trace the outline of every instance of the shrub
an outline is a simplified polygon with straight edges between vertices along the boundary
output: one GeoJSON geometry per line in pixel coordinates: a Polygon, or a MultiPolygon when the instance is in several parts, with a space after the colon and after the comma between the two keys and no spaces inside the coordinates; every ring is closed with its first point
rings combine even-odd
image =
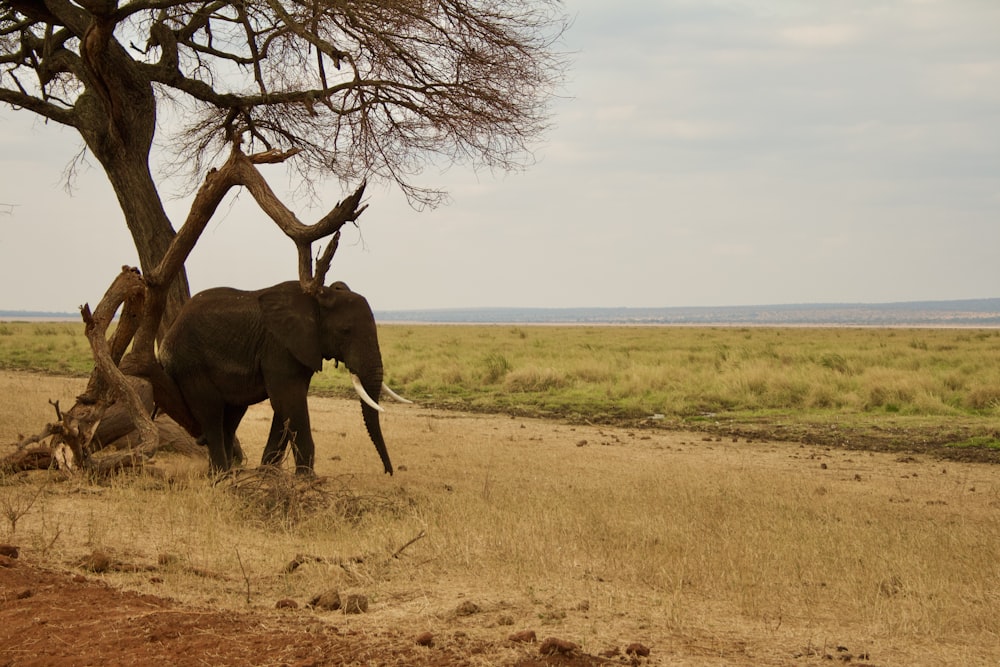
{"type": "Polygon", "coordinates": [[[552,368],[539,369],[534,367],[508,372],[504,384],[505,389],[516,392],[542,392],[566,387],[569,383],[564,374],[552,368]]]}
{"type": "Polygon", "coordinates": [[[819,364],[825,368],[841,373],[846,374],[850,374],[850,367],[847,360],[843,355],[836,353],[827,353],[820,356],[819,364]]]}
{"type": "Polygon", "coordinates": [[[992,385],[978,385],[971,388],[968,392],[966,400],[967,407],[976,410],[982,411],[995,409],[1000,406],[1000,386],[992,385]]]}
{"type": "Polygon", "coordinates": [[[942,394],[942,384],[936,381],[929,372],[876,366],[867,369],[863,372],[859,381],[861,393],[866,397],[863,408],[869,410],[877,408],[900,409],[905,406],[907,412],[911,412],[914,400],[922,393],[931,393],[942,394]]]}
{"type": "Polygon", "coordinates": [[[484,379],[488,383],[495,383],[502,379],[509,373],[512,368],[510,361],[502,354],[498,353],[492,353],[484,359],[485,370],[484,379]]]}

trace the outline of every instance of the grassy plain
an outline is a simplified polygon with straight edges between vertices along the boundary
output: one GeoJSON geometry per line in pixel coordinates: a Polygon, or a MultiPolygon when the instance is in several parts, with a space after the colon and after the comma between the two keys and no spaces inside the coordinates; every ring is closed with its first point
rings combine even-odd
{"type": "MultiPolygon", "coordinates": [[[[996,446],[1000,408],[1000,331],[982,330],[390,326],[380,329],[388,382],[418,405],[390,405],[383,424],[398,475],[386,478],[366,437],[343,370],[329,367],[316,379],[311,406],[322,485],[290,504],[268,504],[205,480],[206,461],[161,456],[164,476],[125,477],[100,485],[44,471],[0,478],[0,541],[20,545],[25,562],[78,571],[96,550],[120,566],[88,577],[204,607],[269,611],[281,597],[304,602],[327,588],[369,596],[370,612],[357,617],[300,610],[303,623],[319,622],[371,637],[409,637],[431,630],[440,645],[467,651],[467,664],[512,664],[534,650],[506,642],[509,633],[528,628],[577,642],[590,654],[638,641],[653,648],[650,664],[767,665],[825,664],[849,656],[856,665],[995,665],[1000,657],[1000,466],[939,459],[942,449],[988,453],[996,446]],[[907,454],[829,447],[856,438],[878,449],[907,449],[907,454]]],[[[51,398],[70,404],[91,365],[78,324],[0,323],[0,447],[52,420],[51,398]]],[[[257,459],[271,418],[265,405],[250,410],[239,433],[251,460],[257,459]]]]}
{"type": "MultiPolygon", "coordinates": [[[[1000,445],[1000,329],[950,329],[520,326],[448,326],[382,325],[380,335],[388,383],[396,390],[429,406],[567,419],[580,423],[648,423],[673,428],[699,429],[728,435],[781,437],[842,446],[897,450],[930,448],[960,456],[996,459],[1000,445]]],[[[88,373],[92,362],[78,323],[0,323],[0,368],[82,375],[88,373]]],[[[345,371],[329,365],[313,381],[313,394],[346,397],[352,393],[345,371]]]]}

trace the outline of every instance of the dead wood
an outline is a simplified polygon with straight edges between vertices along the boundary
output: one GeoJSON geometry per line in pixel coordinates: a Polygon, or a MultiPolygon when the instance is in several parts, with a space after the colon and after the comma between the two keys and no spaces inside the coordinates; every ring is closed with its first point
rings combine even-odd
{"type": "MultiPolygon", "coordinates": [[[[20,450],[43,441],[53,435],[54,432],[53,427],[54,425],[50,423],[45,425],[45,426],[40,433],[30,436],[18,436],[21,438],[15,445],[16,449],[20,450]]],[[[61,420],[61,412],[57,418],[57,419],[61,420]]]]}
{"type": "MultiPolygon", "coordinates": [[[[159,432],[159,446],[156,453],[166,452],[195,457],[203,457],[207,455],[207,449],[199,444],[192,436],[167,415],[160,414],[155,418],[154,423],[159,432]]],[[[138,444],[138,434],[133,428],[119,437],[104,444],[106,450],[122,451],[134,449],[138,444]]]]}
{"type": "Polygon", "coordinates": [[[374,554],[368,556],[362,555],[331,557],[327,557],[304,554],[297,554],[283,569],[283,573],[290,574],[306,563],[312,563],[331,564],[346,568],[352,565],[359,565],[373,560],[382,561],[382,565],[387,565],[392,559],[399,559],[403,551],[426,536],[426,530],[421,530],[416,536],[409,540],[397,549],[387,558],[374,554]]]}
{"type": "MultiPolygon", "coordinates": [[[[58,464],[71,469],[86,464],[92,451],[102,448],[101,440],[94,440],[107,410],[113,404],[117,404],[140,433],[140,453],[151,455],[158,445],[158,433],[150,417],[150,411],[138,394],[135,387],[119,369],[118,364],[131,339],[134,325],[143,309],[146,291],[145,286],[137,270],[124,266],[98,305],[92,312],[87,304],[80,309],[85,325],[85,332],[95,360],[95,367],[84,393],[79,396],[71,409],[63,413],[57,409],[59,421],[46,427],[52,434],[50,446],[58,464]],[[107,330],[120,306],[123,311],[124,327],[108,342],[107,330]]],[[[116,419],[108,429],[121,428],[116,419]]]]}
{"type": "MultiPolygon", "coordinates": [[[[126,406],[121,401],[117,401],[108,407],[94,435],[93,442],[93,450],[96,451],[114,445],[127,438],[130,445],[134,447],[139,446],[140,440],[135,421],[126,406]]],[[[143,378],[132,376],[125,376],[125,380],[134,390],[142,406],[144,415],[151,415],[154,408],[153,392],[151,384],[143,378]]]]}
{"type": "Polygon", "coordinates": [[[37,445],[18,449],[0,461],[0,473],[8,474],[30,470],[45,470],[53,466],[55,462],[54,454],[52,448],[46,445],[37,445]]]}
{"type": "MultiPolygon", "coordinates": [[[[92,441],[94,448],[115,453],[89,459],[89,465],[98,476],[141,468],[153,457],[139,454],[139,435],[124,411],[115,404],[106,412],[111,416],[102,420],[92,441]]],[[[53,434],[49,427],[63,428],[61,424],[49,424],[41,434],[22,439],[14,452],[0,459],[0,473],[7,474],[31,470],[45,470],[57,466],[56,450],[48,443],[38,444],[53,434]]],[[[167,452],[199,458],[208,456],[206,448],[197,444],[196,440],[168,416],[160,414],[154,421],[158,434],[158,452],[167,452]]]]}
{"type": "MultiPolygon", "coordinates": [[[[147,468],[146,464],[152,460],[152,455],[145,453],[142,449],[136,448],[122,453],[112,454],[93,459],[86,468],[89,475],[95,479],[104,479],[119,473],[137,471],[153,471],[153,468],[147,468]]],[[[163,472],[157,471],[161,476],[163,472]]]]}

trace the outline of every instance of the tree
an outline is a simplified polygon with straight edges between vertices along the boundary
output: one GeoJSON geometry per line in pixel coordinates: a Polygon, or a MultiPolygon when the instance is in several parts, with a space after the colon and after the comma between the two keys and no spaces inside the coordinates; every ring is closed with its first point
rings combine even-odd
{"type": "Polygon", "coordinates": [[[322,281],[336,247],[338,228],[361,215],[365,180],[374,178],[395,182],[415,205],[438,204],[443,193],[414,185],[414,178],[429,161],[440,158],[507,170],[527,163],[531,143],[547,126],[547,106],[565,64],[553,47],[567,24],[558,0],[0,0],[0,102],[76,129],[110,180],[138,252],[143,274],[126,267],[94,312],[83,311],[97,366],[89,388],[67,416],[59,414],[77,457],[84,454],[105,407],[121,396],[149,444],[155,441],[144,406],[122,372],[155,380],[154,341],[189,296],[182,264],[228,189],[243,185],[297,246],[302,287],[322,281]],[[253,165],[263,162],[283,162],[291,156],[306,188],[326,176],[362,185],[313,225],[304,225],[271,192],[253,165]],[[177,231],[164,210],[150,165],[158,125],[174,130],[166,143],[196,182],[206,174],[186,220],[177,231]],[[333,237],[313,272],[312,242],[333,237]],[[122,322],[109,342],[103,332],[123,302],[122,322]]]}
{"type": "MultiPolygon", "coordinates": [[[[557,0],[132,0],[3,0],[0,4],[0,101],[76,129],[109,178],[136,246],[144,272],[160,263],[175,233],[163,208],[149,164],[158,122],[177,126],[175,152],[196,176],[235,140],[244,140],[250,150],[299,150],[294,164],[307,185],[319,177],[335,176],[345,183],[374,177],[395,181],[416,204],[435,204],[443,193],[414,186],[413,178],[434,155],[508,170],[524,163],[530,142],[545,128],[547,105],[563,66],[552,47],[566,25],[557,0]]],[[[181,271],[170,293],[166,316],[169,322],[189,293],[181,271]]]]}

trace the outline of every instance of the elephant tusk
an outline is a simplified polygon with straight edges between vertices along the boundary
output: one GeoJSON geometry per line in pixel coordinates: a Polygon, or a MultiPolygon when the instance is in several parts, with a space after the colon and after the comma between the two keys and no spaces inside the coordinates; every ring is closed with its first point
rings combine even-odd
{"type": "Polygon", "coordinates": [[[365,390],[358,375],[351,373],[352,382],[355,389],[362,401],[374,409],[382,413],[384,410],[380,405],[371,398],[365,390]]]}
{"type": "Polygon", "coordinates": [[[411,404],[414,402],[409,400],[402,397],[396,393],[383,382],[382,387],[383,391],[391,397],[397,401],[406,404],[411,404]]]}

